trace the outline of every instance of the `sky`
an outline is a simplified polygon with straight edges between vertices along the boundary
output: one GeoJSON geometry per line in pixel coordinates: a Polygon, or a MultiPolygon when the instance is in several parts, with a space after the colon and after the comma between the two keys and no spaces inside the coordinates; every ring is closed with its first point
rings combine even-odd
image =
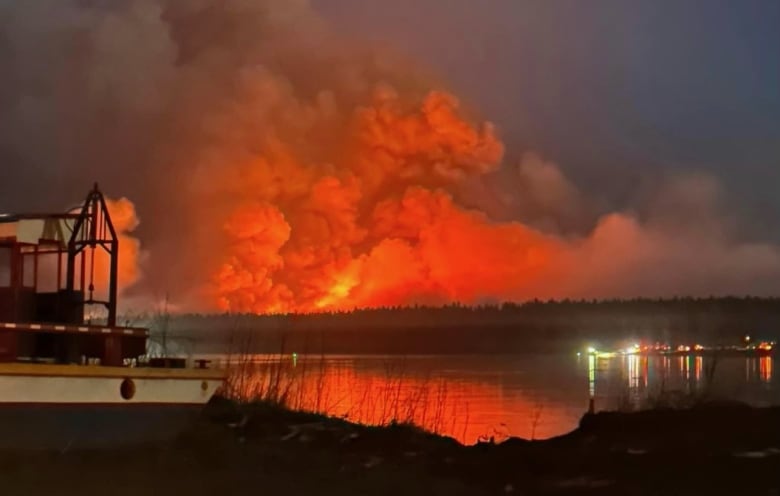
{"type": "Polygon", "coordinates": [[[140,240],[138,293],[183,295],[178,300],[220,302],[220,308],[283,309],[443,300],[481,301],[485,298],[696,294],[777,294],[780,289],[780,195],[776,194],[780,141],[780,2],[753,0],[83,0],[0,0],[0,211],[60,210],[74,205],[96,179],[111,198],[127,197],[126,226],[140,240]],[[477,270],[490,259],[491,273],[477,270]]]}
{"type": "Polygon", "coordinates": [[[578,185],[597,195],[604,195],[613,203],[634,192],[635,182],[678,170],[697,170],[713,174],[722,181],[730,204],[762,237],[780,229],[780,195],[776,195],[780,165],[780,4],[771,0],[588,0],[394,0],[314,0],[314,6],[342,31],[383,42],[419,59],[455,88],[457,93],[498,125],[510,154],[532,149],[557,163],[578,185]]]}

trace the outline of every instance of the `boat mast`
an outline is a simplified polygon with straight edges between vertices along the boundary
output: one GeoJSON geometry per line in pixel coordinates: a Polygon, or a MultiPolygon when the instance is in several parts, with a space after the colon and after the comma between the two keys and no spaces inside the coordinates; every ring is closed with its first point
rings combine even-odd
{"type": "Polygon", "coordinates": [[[110,328],[116,326],[117,301],[118,285],[117,287],[119,247],[118,238],[115,230],[103,195],[96,182],[93,188],[88,194],[79,214],[75,221],[67,249],[67,289],[70,294],[75,290],[76,264],[76,257],[81,253],[81,287],[83,292],[85,281],[86,248],[91,249],[91,259],[89,273],[88,297],[83,303],[92,305],[99,304],[105,306],[108,313],[107,324],[110,328]],[[103,249],[109,257],[110,262],[107,300],[96,300],[94,296],[95,258],[95,251],[98,247],[103,249]]]}

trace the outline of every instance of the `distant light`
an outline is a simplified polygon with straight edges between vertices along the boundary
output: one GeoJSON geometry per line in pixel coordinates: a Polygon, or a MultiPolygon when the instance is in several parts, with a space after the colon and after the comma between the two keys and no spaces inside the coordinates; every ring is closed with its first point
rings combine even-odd
{"type": "Polygon", "coordinates": [[[587,352],[590,354],[594,354],[598,351],[593,347],[591,346],[587,348],[587,352]]]}
{"type": "Polygon", "coordinates": [[[634,354],[638,353],[641,349],[639,344],[634,344],[634,345],[625,349],[624,352],[626,354],[634,354]]]}
{"type": "Polygon", "coordinates": [[[749,342],[751,338],[749,335],[746,335],[744,339],[745,339],[746,342],[749,342]]]}
{"type": "Polygon", "coordinates": [[[581,356],[581,352],[577,352],[576,354],[578,358],[579,357],[581,356]]]}

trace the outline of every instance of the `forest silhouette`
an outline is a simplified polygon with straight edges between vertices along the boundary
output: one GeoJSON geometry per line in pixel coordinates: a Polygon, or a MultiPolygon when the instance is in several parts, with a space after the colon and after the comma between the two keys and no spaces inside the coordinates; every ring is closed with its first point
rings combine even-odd
{"type": "Polygon", "coordinates": [[[187,314],[171,315],[159,313],[142,317],[138,321],[150,327],[154,335],[165,334],[170,340],[191,343],[200,352],[228,352],[240,347],[252,352],[269,352],[290,351],[316,353],[400,353],[404,354],[553,352],[579,349],[585,345],[618,346],[627,341],[661,342],[671,344],[737,344],[748,334],[756,339],[775,340],[780,328],[780,299],[751,297],[697,298],[534,301],[491,305],[467,306],[456,303],[439,307],[418,306],[378,308],[326,313],[265,315],[247,314],[187,314]]]}

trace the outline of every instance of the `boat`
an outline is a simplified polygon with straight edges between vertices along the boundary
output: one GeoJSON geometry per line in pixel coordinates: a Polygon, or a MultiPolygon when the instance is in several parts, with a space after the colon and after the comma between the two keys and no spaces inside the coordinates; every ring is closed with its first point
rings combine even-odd
{"type": "Polygon", "coordinates": [[[225,381],[226,373],[208,361],[164,356],[151,358],[148,352],[149,328],[117,325],[119,241],[103,194],[96,184],[88,193],[83,204],[69,212],[49,214],[0,214],[0,450],[102,448],[161,441],[174,438],[194,420],[225,381]]]}

